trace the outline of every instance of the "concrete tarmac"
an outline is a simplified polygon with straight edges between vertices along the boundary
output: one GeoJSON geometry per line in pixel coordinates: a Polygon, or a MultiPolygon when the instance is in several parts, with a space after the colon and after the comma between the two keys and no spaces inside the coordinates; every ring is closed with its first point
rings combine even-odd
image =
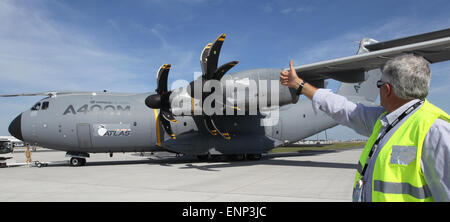
{"type": "MultiPolygon", "coordinates": [[[[354,180],[356,164],[362,149],[355,149],[316,151],[303,151],[292,153],[268,154],[258,161],[215,162],[211,161],[200,161],[191,156],[178,157],[170,153],[156,153],[152,155],[146,153],[143,157],[136,153],[115,153],[111,159],[108,154],[91,154],[91,158],[87,158],[87,165],[82,167],[69,167],[65,152],[45,150],[33,152],[32,157],[33,161],[58,161],[60,163],[41,168],[27,166],[4,168],[0,168],[0,202],[14,202],[18,201],[33,202],[45,202],[62,201],[66,202],[91,201],[107,202],[111,201],[126,202],[145,201],[196,202],[221,201],[265,202],[269,201],[282,202],[350,202],[354,180]]],[[[23,152],[13,153],[17,162],[25,162],[25,156],[23,152]]]]}

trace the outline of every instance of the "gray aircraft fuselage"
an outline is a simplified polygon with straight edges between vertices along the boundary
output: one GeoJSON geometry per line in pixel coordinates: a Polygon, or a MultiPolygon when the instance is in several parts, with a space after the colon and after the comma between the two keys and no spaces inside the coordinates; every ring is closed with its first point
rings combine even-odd
{"type": "MultiPolygon", "coordinates": [[[[15,136],[30,144],[35,144],[52,149],[75,152],[91,153],[162,151],[166,150],[179,153],[200,155],[209,153],[222,154],[258,154],[266,152],[275,147],[308,137],[328,128],[335,126],[336,122],[322,112],[315,113],[312,108],[311,102],[305,98],[301,99],[296,103],[292,105],[291,91],[286,87],[279,85],[280,103],[288,105],[279,107],[279,117],[275,124],[270,126],[263,126],[261,121],[268,116],[259,112],[255,115],[231,115],[215,116],[216,124],[230,133],[232,140],[226,140],[218,136],[211,135],[204,126],[201,115],[186,116],[176,116],[178,123],[170,123],[176,139],[172,139],[164,130],[157,119],[159,110],[151,109],[146,106],[144,102],[145,98],[154,93],[132,94],[111,93],[107,92],[87,94],[61,95],[42,99],[32,108],[22,113],[11,123],[15,136]]],[[[280,69],[268,69],[264,72],[258,71],[266,79],[278,79],[280,69]]],[[[245,76],[252,78],[256,72],[250,71],[226,75],[229,78],[245,76]]]]}

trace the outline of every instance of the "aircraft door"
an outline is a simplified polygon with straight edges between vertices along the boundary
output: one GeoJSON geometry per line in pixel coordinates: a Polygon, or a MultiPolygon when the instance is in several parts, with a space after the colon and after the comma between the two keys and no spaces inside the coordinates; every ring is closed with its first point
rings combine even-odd
{"type": "Polygon", "coordinates": [[[78,138],[79,148],[90,148],[92,147],[91,136],[91,128],[89,123],[81,123],[77,124],[77,134],[78,138]]]}
{"type": "Polygon", "coordinates": [[[266,135],[270,137],[278,139],[282,138],[282,120],[279,116],[279,111],[275,110],[265,112],[266,116],[265,118],[261,120],[261,124],[264,126],[266,135]]]}
{"type": "Polygon", "coordinates": [[[282,136],[281,120],[279,120],[278,123],[273,125],[272,130],[272,137],[275,138],[280,139],[282,136]]]}

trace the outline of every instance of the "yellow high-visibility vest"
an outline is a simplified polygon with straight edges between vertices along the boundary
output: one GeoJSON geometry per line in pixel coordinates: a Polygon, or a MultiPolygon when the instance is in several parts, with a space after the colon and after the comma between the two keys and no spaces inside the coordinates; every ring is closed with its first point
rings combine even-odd
{"type": "MultiPolygon", "coordinates": [[[[421,202],[434,201],[422,171],[421,166],[422,147],[426,136],[430,128],[437,118],[450,122],[450,116],[445,112],[425,100],[424,104],[401,125],[397,129],[381,149],[376,159],[372,174],[373,174],[372,181],[366,181],[372,183],[372,201],[377,202],[383,201],[396,202],[421,202]]],[[[369,138],[360,157],[360,164],[364,166],[370,151],[376,140],[380,132],[382,125],[379,117],[373,129],[372,135],[369,138]]],[[[355,181],[355,188],[357,182],[362,178],[357,170],[355,181]]],[[[384,112],[380,117],[386,114],[384,112]]]]}

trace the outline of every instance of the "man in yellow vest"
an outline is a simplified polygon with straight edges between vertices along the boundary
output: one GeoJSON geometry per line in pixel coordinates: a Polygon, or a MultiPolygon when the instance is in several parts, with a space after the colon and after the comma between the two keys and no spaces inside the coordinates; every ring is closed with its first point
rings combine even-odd
{"type": "Polygon", "coordinates": [[[389,60],[382,69],[381,80],[376,83],[380,93],[380,107],[368,107],[359,103],[355,104],[344,97],[333,93],[326,89],[318,89],[299,78],[296,73],[290,60],[290,70],[285,70],[280,73],[280,80],[283,85],[297,89],[311,100],[314,108],[322,110],[338,122],[351,128],[363,135],[370,136],[362,152],[358,165],[353,192],[353,201],[393,201],[397,202],[406,201],[417,201],[421,202],[430,201],[450,201],[450,116],[442,110],[431,104],[425,99],[428,94],[431,74],[428,63],[424,58],[410,54],[405,54],[389,60]]]}

